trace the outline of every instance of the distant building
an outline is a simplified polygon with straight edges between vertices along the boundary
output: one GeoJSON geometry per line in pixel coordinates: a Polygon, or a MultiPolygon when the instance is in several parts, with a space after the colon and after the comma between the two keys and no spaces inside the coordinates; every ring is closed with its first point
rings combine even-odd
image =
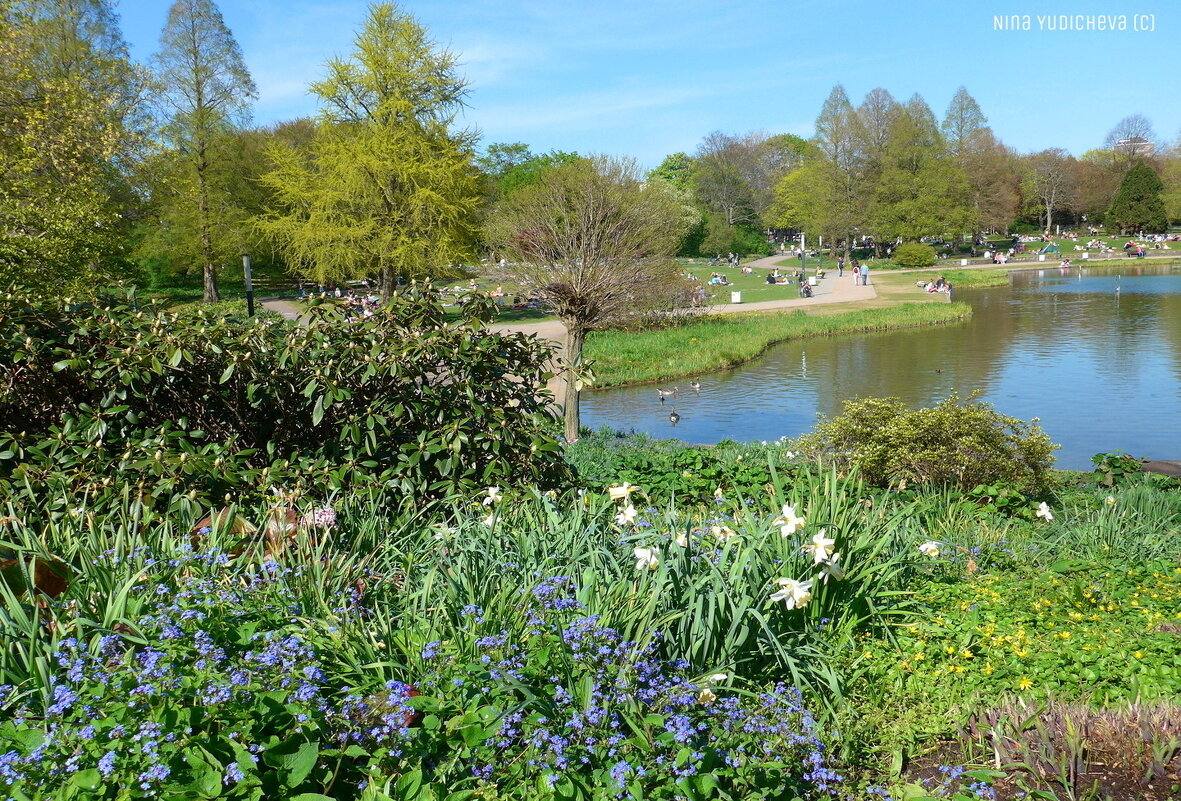
{"type": "Polygon", "coordinates": [[[1142,137],[1137,136],[1118,140],[1113,148],[1114,152],[1122,155],[1133,156],[1150,157],[1154,155],[1155,151],[1155,146],[1152,142],[1142,137]]]}

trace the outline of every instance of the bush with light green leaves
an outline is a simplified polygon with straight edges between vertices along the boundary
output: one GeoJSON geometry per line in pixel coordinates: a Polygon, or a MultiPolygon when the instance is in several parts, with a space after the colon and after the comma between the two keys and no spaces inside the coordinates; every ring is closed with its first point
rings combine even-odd
{"type": "Polygon", "coordinates": [[[897,266],[915,268],[933,266],[936,262],[936,254],[934,249],[928,245],[920,243],[904,243],[895,248],[892,255],[892,260],[897,266]]]}
{"type": "Polygon", "coordinates": [[[822,420],[814,431],[798,439],[793,446],[809,457],[824,460],[842,470],[859,469],[864,478],[879,485],[948,485],[967,490],[982,484],[1007,482],[1025,490],[1037,490],[1044,484],[1055,447],[1040,426],[1000,414],[991,405],[971,398],[963,400],[954,394],[931,408],[910,409],[898,398],[846,400],[839,416],[822,420]]]}

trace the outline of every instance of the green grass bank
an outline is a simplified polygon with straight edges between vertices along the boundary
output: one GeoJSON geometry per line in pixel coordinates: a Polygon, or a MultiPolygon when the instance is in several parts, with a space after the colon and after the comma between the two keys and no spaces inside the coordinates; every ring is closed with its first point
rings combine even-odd
{"type": "Polygon", "coordinates": [[[633,332],[612,331],[596,332],[587,338],[586,357],[595,361],[596,387],[611,387],[692,376],[740,364],[758,356],[771,345],[791,339],[917,327],[951,322],[971,316],[971,307],[966,304],[907,303],[900,306],[859,310],[835,315],[813,316],[801,311],[788,313],[711,316],[682,326],[653,331],[633,332]]]}

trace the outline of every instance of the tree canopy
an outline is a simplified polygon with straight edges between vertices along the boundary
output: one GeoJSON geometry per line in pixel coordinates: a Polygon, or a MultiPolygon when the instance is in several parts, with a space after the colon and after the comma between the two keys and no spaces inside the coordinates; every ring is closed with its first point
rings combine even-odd
{"type": "Polygon", "coordinates": [[[142,146],[146,122],[143,109],[144,77],[129,61],[112,4],[106,0],[45,0],[35,3],[0,3],[0,274],[5,280],[57,290],[77,288],[107,279],[123,267],[129,219],[136,205],[127,175],[142,146]]]}
{"type": "Polygon", "coordinates": [[[352,58],[330,60],[327,77],[312,87],[323,106],[308,152],[280,143],[269,152],[275,167],[262,178],[275,197],[275,207],[257,222],[290,262],[322,282],[378,276],[384,292],[392,291],[399,279],[438,276],[471,253],[480,188],[473,152],[474,134],[451,127],[466,94],[466,83],[457,76],[455,55],[431,42],[424,28],[411,16],[391,4],[374,5],[356,41],[352,58]]]}

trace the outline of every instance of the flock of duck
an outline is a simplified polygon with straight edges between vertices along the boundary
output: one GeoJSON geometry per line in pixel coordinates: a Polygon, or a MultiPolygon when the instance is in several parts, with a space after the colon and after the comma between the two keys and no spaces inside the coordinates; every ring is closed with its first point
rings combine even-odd
{"type": "MultiPolygon", "coordinates": [[[[678,386],[675,386],[670,389],[657,388],[660,402],[663,405],[667,400],[671,398],[675,399],[676,395],[680,391],[678,386]]],[[[681,420],[681,415],[677,412],[674,404],[668,418],[671,424],[675,426],[681,420]]],[[[695,394],[700,394],[701,385],[699,381],[693,380],[689,385],[695,394]]]]}

